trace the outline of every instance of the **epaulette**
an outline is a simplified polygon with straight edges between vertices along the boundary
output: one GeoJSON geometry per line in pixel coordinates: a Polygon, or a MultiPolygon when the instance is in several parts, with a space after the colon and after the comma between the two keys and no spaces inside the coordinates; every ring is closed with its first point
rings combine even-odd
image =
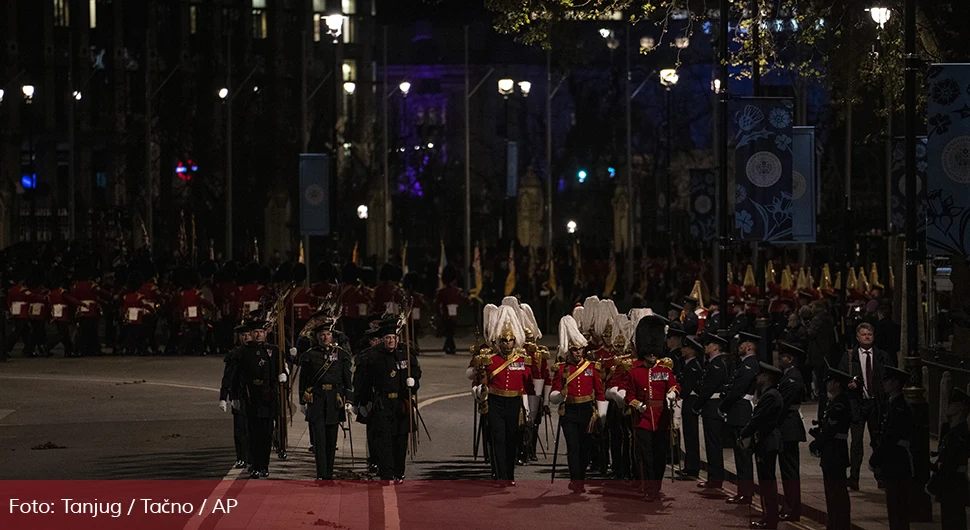
{"type": "Polygon", "coordinates": [[[551,358],[550,357],[550,352],[549,348],[543,345],[539,345],[537,348],[537,360],[547,359],[551,358]]]}

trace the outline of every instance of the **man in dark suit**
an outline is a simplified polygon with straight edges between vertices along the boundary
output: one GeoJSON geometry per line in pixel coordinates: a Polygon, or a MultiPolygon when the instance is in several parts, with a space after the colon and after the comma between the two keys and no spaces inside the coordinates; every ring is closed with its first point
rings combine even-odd
{"type": "Polygon", "coordinates": [[[804,352],[790,343],[779,342],[779,363],[783,373],[777,388],[782,397],[785,412],[779,427],[782,443],[782,448],[779,454],[779,462],[784,494],[784,505],[779,516],[779,520],[795,522],[800,519],[801,493],[800,488],[800,459],[799,444],[807,440],[800,408],[806,389],[801,372],[795,364],[795,357],[804,357],[804,352]]]}
{"type": "Polygon", "coordinates": [[[754,396],[756,389],[756,378],[760,371],[759,362],[756,355],[757,343],[761,337],[741,331],[739,338],[738,356],[742,359],[722,393],[719,411],[734,433],[734,455],[738,480],[738,494],[729,498],[727,504],[751,504],[754,491],[754,477],[753,454],[751,448],[742,446],[740,432],[749,423],[754,406],[754,396]]]}
{"type": "Polygon", "coordinates": [[[700,384],[696,391],[697,395],[693,401],[692,408],[693,414],[701,416],[703,425],[708,466],[708,479],[697,486],[704,489],[718,489],[722,487],[724,477],[722,432],[724,421],[719,412],[721,396],[720,392],[728,380],[727,356],[722,353],[728,344],[728,340],[714,333],[705,334],[706,339],[705,352],[708,358],[700,384]]]}
{"type": "Polygon", "coordinates": [[[680,350],[683,360],[681,375],[678,380],[681,386],[681,393],[683,397],[682,410],[682,425],[685,450],[685,464],[683,469],[676,471],[683,478],[695,478],[699,476],[700,464],[698,414],[694,412],[694,405],[698,396],[697,391],[702,379],[704,371],[698,356],[705,349],[693,338],[688,338],[680,350]]]}
{"type": "Polygon", "coordinates": [[[913,410],[902,394],[902,389],[911,377],[908,372],[890,366],[885,368],[882,383],[883,389],[888,398],[881,430],[882,434],[874,448],[869,464],[878,480],[884,480],[890,530],[909,530],[909,495],[911,483],[915,476],[910,444],[914,419],[913,410]]]}
{"type": "Polygon", "coordinates": [[[872,324],[862,323],[857,326],[856,333],[857,347],[844,355],[839,365],[839,370],[848,373],[853,378],[848,387],[853,413],[850,450],[851,466],[849,480],[849,488],[855,491],[859,490],[860,471],[864,455],[863,443],[864,431],[867,426],[872,445],[879,439],[881,412],[887,400],[880,383],[882,380],[885,367],[896,367],[895,359],[890,357],[886,352],[873,348],[874,330],[872,324]]]}

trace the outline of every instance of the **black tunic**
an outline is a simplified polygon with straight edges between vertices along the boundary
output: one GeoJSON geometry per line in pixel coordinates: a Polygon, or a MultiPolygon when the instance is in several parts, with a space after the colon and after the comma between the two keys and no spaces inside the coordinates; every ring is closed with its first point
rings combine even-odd
{"type": "Polygon", "coordinates": [[[353,390],[351,378],[351,356],[346,350],[338,346],[331,345],[323,348],[313,347],[300,356],[300,381],[299,387],[300,403],[306,405],[306,419],[310,422],[321,421],[328,425],[339,424],[346,419],[344,404],[352,395],[353,390]]]}

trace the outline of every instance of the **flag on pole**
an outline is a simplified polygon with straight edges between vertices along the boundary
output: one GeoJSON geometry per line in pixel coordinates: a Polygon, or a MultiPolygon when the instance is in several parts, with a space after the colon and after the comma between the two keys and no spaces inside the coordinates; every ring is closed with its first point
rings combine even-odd
{"type": "Polygon", "coordinates": [[[555,264],[552,258],[552,253],[550,250],[549,254],[548,267],[548,287],[551,292],[553,296],[557,294],[557,285],[555,271],[555,264]]]}
{"type": "Polygon", "coordinates": [[[253,242],[253,253],[254,259],[253,257],[254,262],[258,264],[259,262],[259,254],[258,239],[254,237],[253,242]]]}
{"type": "Polygon", "coordinates": [[[609,269],[608,275],[606,279],[603,295],[604,298],[611,298],[613,294],[617,278],[617,270],[615,256],[615,252],[610,252],[609,269]]]}
{"type": "Polygon", "coordinates": [[[355,264],[355,265],[359,265],[358,247],[358,243],[355,242],[355,244],[352,251],[351,262],[355,264]]]}
{"type": "Polygon", "coordinates": [[[574,285],[581,285],[582,271],[582,262],[580,249],[578,240],[575,240],[573,246],[574,274],[574,285]]]}
{"type": "Polygon", "coordinates": [[[209,240],[209,260],[214,261],[215,261],[214,242],[214,241],[211,237],[209,240]]]}
{"type": "Polygon", "coordinates": [[[402,274],[406,275],[409,272],[407,264],[407,242],[405,241],[402,246],[401,253],[401,264],[402,274]]]}
{"type": "Polygon", "coordinates": [[[480,250],[477,243],[474,249],[472,269],[473,267],[475,286],[469,290],[470,298],[482,302],[480,295],[482,289],[483,283],[480,254],[480,250]]]}
{"type": "Polygon", "coordinates": [[[305,264],[305,251],[303,241],[301,241],[300,244],[299,251],[299,255],[298,262],[301,264],[305,264]]]}
{"type": "Polygon", "coordinates": [[[513,242],[510,246],[508,265],[508,274],[505,283],[504,296],[509,296],[514,292],[516,283],[515,272],[515,260],[514,251],[515,243],[513,242]]]}
{"type": "Polygon", "coordinates": [[[438,272],[438,288],[440,289],[444,287],[444,284],[442,280],[444,270],[447,266],[447,259],[445,250],[445,246],[442,239],[440,242],[440,252],[438,272]]]}

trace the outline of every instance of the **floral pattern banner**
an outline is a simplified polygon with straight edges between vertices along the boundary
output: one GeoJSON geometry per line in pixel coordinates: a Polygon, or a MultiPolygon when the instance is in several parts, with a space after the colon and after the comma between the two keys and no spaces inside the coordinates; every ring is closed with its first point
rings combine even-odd
{"type": "Polygon", "coordinates": [[[970,64],[932,64],[927,73],[927,153],[928,159],[926,229],[926,237],[928,253],[935,256],[970,256],[970,64]]]}
{"type": "MultiPolygon", "coordinates": [[[[905,230],[905,137],[894,137],[892,143],[891,179],[892,183],[891,210],[891,221],[892,229],[900,232],[905,230]]],[[[917,180],[917,231],[921,237],[925,237],[927,204],[926,202],[928,161],[927,156],[927,137],[918,137],[916,148],[917,180]]]]}
{"type": "Polygon", "coordinates": [[[716,202],[715,169],[690,169],[690,234],[695,246],[701,246],[714,240],[717,232],[716,221],[716,202]]]}
{"type": "Polygon", "coordinates": [[[743,241],[790,242],[793,238],[793,159],[792,155],[793,139],[793,103],[791,99],[775,98],[737,98],[732,101],[732,136],[735,143],[735,235],[743,241]]]}

